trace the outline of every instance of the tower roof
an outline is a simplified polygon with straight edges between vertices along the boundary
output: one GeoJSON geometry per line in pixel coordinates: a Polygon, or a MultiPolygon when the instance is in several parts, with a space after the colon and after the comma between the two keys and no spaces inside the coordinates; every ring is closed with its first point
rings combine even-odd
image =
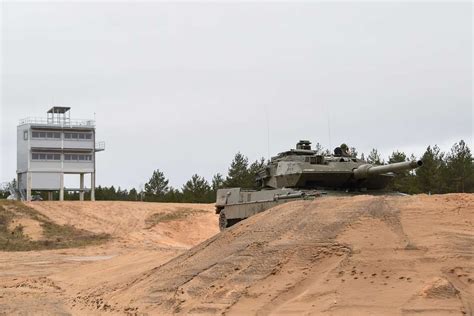
{"type": "Polygon", "coordinates": [[[59,106],[56,106],[52,107],[49,111],[48,109],[47,113],[60,113],[62,114],[68,112],[70,109],[70,107],[63,107],[59,106]]]}

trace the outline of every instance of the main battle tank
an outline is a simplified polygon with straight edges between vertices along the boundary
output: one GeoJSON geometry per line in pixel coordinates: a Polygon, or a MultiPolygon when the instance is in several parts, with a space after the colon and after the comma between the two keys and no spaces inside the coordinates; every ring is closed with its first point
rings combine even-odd
{"type": "Polygon", "coordinates": [[[219,216],[219,225],[222,230],[242,220],[279,204],[295,200],[310,199],[326,195],[341,195],[390,193],[384,190],[391,180],[395,177],[397,172],[418,168],[423,164],[421,160],[395,163],[384,165],[372,165],[363,160],[354,157],[342,146],[335,149],[333,155],[324,155],[311,149],[311,142],[303,140],[297,143],[296,149],[283,152],[272,158],[269,163],[256,173],[256,180],[259,190],[246,190],[239,188],[220,189],[217,191],[216,212],[219,216]]]}

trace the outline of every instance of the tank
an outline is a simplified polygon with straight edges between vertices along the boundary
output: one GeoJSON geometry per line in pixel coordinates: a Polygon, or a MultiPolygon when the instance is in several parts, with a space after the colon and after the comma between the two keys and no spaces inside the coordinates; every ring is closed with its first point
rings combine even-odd
{"type": "Polygon", "coordinates": [[[384,189],[396,175],[396,173],[417,168],[423,165],[422,160],[395,163],[384,165],[373,165],[364,160],[352,156],[345,145],[335,148],[333,155],[325,155],[311,149],[311,143],[306,140],[302,140],[297,143],[296,148],[283,152],[272,158],[267,165],[257,172],[256,177],[257,190],[247,190],[240,188],[218,189],[216,200],[216,212],[219,216],[219,225],[221,230],[231,226],[244,219],[277,205],[291,201],[305,199],[312,199],[323,196],[330,195],[379,194],[391,193],[384,189]]]}

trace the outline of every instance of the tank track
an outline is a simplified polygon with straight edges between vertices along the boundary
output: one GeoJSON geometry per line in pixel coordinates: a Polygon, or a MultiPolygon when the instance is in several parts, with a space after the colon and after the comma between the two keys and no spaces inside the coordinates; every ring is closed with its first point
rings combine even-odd
{"type": "Polygon", "coordinates": [[[236,224],[242,220],[244,220],[239,218],[237,219],[227,219],[224,210],[221,210],[219,214],[219,227],[220,231],[222,231],[236,224]]]}

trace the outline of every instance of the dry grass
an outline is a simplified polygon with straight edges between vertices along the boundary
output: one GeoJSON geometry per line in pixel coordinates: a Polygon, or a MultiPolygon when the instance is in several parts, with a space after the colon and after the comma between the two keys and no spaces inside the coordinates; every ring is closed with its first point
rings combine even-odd
{"type": "Polygon", "coordinates": [[[155,213],[151,215],[145,220],[146,226],[147,229],[151,228],[156,225],[160,223],[178,220],[180,220],[192,215],[195,215],[199,213],[206,213],[205,211],[199,210],[195,210],[188,208],[183,208],[171,213],[161,212],[155,213]]]}
{"type": "Polygon", "coordinates": [[[111,237],[107,234],[97,234],[67,225],[58,225],[45,216],[33,209],[20,202],[14,201],[0,200],[0,251],[24,251],[54,249],[80,247],[97,244],[107,241],[111,237]],[[33,240],[28,236],[24,234],[23,227],[19,225],[12,229],[9,229],[9,225],[14,219],[21,217],[26,217],[39,222],[43,229],[43,237],[39,240],[33,240]]]}

